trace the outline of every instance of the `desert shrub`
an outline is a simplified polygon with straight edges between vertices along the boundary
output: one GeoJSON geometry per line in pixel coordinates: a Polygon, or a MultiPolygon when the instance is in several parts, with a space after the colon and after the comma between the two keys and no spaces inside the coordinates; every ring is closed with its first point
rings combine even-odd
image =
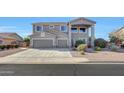
{"type": "Polygon", "coordinates": [[[95,47],[95,51],[101,51],[101,48],[99,47],[95,47]]]}
{"type": "Polygon", "coordinates": [[[85,40],[77,40],[75,44],[75,47],[77,47],[81,44],[85,44],[85,40]]]}
{"type": "Polygon", "coordinates": [[[115,43],[110,43],[109,46],[110,49],[115,46],[116,46],[115,43]]]}
{"type": "Polygon", "coordinates": [[[86,51],[84,50],[88,47],[87,46],[86,44],[80,44],[77,48],[78,51],[86,51]]]}
{"type": "Polygon", "coordinates": [[[107,43],[104,39],[100,38],[98,40],[97,38],[94,42],[95,47],[105,48],[107,43]]]}
{"type": "Polygon", "coordinates": [[[118,51],[119,47],[117,46],[113,43],[111,43],[110,46],[111,51],[118,51]]]}
{"type": "Polygon", "coordinates": [[[111,51],[115,51],[116,52],[118,50],[117,47],[113,47],[112,49],[111,47],[111,51]]]}
{"type": "Polygon", "coordinates": [[[80,51],[80,52],[81,55],[85,55],[85,52],[84,51],[80,51]]]}

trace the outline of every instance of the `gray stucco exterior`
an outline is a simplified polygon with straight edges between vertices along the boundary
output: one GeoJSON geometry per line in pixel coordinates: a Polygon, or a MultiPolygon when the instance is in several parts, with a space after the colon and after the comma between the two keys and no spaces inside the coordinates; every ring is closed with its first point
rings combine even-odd
{"type": "Polygon", "coordinates": [[[85,40],[86,45],[87,44],[91,44],[91,46],[94,46],[95,31],[94,27],[96,23],[95,22],[85,18],[79,18],[75,19],[69,22],[47,22],[35,23],[31,24],[33,25],[33,34],[30,36],[31,40],[30,46],[33,47],[38,48],[42,47],[40,48],[45,48],[46,45],[46,49],[48,47],[58,47],[61,48],[70,47],[70,48],[75,46],[75,42],[78,40],[85,40]],[[89,37],[91,37],[91,42],[92,43],[89,43],[89,37]],[[91,36],[90,35],[91,32],[91,36]],[[52,46],[51,45],[52,42],[52,46]],[[38,43],[40,44],[37,44],[38,43]]]}

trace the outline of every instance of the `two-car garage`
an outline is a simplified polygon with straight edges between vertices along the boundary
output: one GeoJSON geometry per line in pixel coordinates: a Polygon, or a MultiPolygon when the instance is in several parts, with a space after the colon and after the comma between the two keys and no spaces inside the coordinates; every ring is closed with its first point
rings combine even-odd
{"type": "Polygon", "coordinates": [[[34,48],[51,48],[55,47],[62,48],[67,48],[68,44],[67,41],[68,43],[67,39],[57,39],[56,41],[53,39],[47,38],[43,38],[45,39],[33,39],[32,42],[34,48]],[[56,44],[55,45],[55,43],[56,43],[56,44]]]}

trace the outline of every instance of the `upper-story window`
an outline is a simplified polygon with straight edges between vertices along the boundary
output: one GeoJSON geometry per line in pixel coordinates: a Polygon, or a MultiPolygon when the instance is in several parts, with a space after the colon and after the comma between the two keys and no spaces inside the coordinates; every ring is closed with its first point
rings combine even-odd
{"type": "Polygon", "coordinates": [[[78,32],[77,28],[71,28],[71,32],[77,33],[78,32]]]}
{"type": "Polygon", "coordinates": [[[50,24],[49,29],[54,29],[54,27],[55,26],[51,25],[50,24]]]}
{"type": "Polygon", "coordinates": [[[42,31],[42,27],[41,26],[37,26],[36,30],[37,28],[37,31],[42,31]]]}
{"type": "Polygon", "coordinates": [[[65,26],[61,26],[61,31],[66,31],[67,29],[67,27],[65,26]]]}
{"type": "Polygon", "coordinates": [[[86,32],[86,29],[84,28],[80,28],[80,32],[86,32]]]}

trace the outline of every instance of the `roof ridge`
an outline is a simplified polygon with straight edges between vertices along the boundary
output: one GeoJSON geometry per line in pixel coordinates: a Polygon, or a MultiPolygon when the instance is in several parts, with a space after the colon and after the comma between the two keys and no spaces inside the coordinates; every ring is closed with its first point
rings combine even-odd
{"type": "Polygon", "coordinates": [[[69,21],[72,22],[73,22],[77,20],[82,19],[89,21],[93,23],[97,23],[96,22],[84,17],[78,17],[80,18],[76,18],[69,21]]]}

